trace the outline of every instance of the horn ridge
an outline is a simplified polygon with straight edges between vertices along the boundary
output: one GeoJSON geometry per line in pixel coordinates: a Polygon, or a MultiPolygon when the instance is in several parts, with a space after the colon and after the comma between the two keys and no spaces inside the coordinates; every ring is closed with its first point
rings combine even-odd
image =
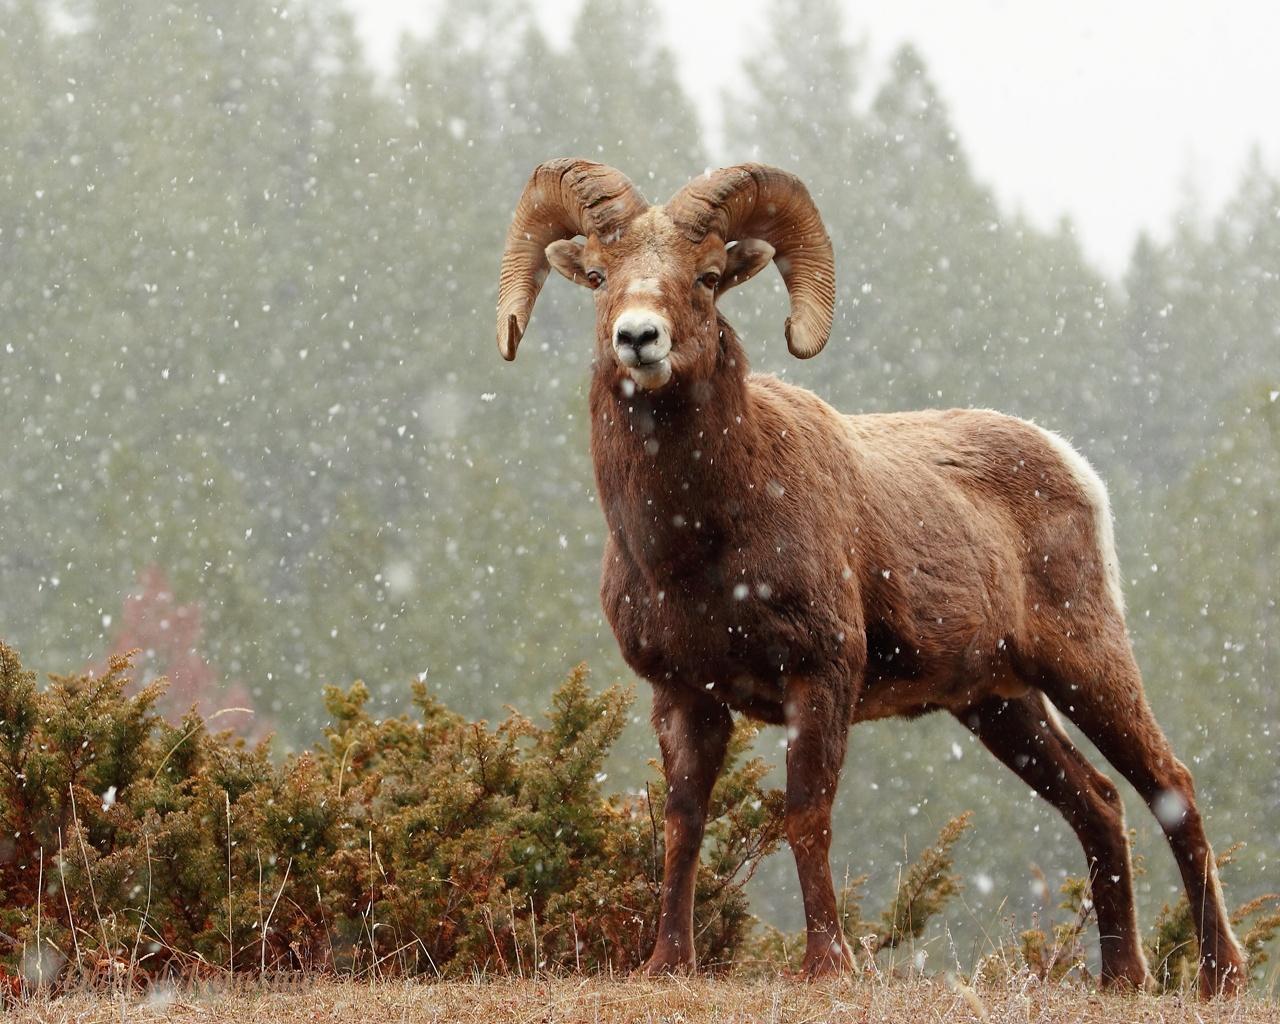
{"type": "Polygon", "coordinates": [[[834,316],[834,252],[820,214],[802,180],[785,170],[757,163],[746,163],[711,171],[690,181],[667,202],[667,214],[691,240],[699,241],[713,230],[727,242],[749,237],[758,237],[775,247],[774,261],[788,289],[792,307],[785,330],[790,351],[800,359],[816,355],[827,343],[834,316]]]}
{"type": "Polygon", "coordinates": [[[534,304],[549,271],[544,249],[552,242],[582,234],[614,234],[649,205],[629,178],[610,166],[576,158],[560,158],[540,164],[531,175],[518,202],[507,235],[500,269],[496,332],[499,349],[504,359],[513,360],[534,304]]]}

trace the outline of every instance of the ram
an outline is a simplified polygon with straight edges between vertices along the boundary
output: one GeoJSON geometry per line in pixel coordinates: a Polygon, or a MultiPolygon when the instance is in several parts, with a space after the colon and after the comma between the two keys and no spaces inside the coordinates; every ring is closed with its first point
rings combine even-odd
{"type": "Polygon", "coordinates": [[[657,942],[646,969],[658,973],[694,967],[691,904],[710,791],[723,763],[734,711],[787,728],[785,829],[797,863],[807,927],[804,969],[811,977],[841,971],[853,961],[841,932],[829,864],[831,811],[852,722],[946,710],[1066,818],[1084,846],[1101,939],[1103,983],[1145,987],[1150,980],[1137,929],[1129,848],[1118,790],[1077,750],[1057,716],[1065,714],[1136,788],[1159,819],[1179,866],[1199,933],[1201,993],[1235,992],[1244,985],[1244,961],[1228,919],[1189,772],[1175,757],[1148,705],[1127,632],[1107,494],[1096,473],[1064,439],[1025,421],[979,409],[843,416],[807,390],[750,371],[740,340],[716,308],[719,297],[774,262],[790,294],[786,342],[797,357],[814,357],[827,342],[834,313],[834,254],[818,210],[799,179],[775,168],[748,164],[701,174],[661,206],[650,206],[625,176],[608,166],[566,158],[537,167],[516,207],[501,266],[496,337],[503,357],[513,359],[549,267],[595,293],[596,340],[589,396],[592,458],[607,531],[601,592],[604,609],[628,664],[654,687],[653,715],[667,783],[665,864],[657,942]]]}

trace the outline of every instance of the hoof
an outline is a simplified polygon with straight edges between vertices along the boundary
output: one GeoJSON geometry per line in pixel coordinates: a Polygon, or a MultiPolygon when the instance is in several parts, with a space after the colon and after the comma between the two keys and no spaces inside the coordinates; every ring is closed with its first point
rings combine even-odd
{"type": "Polygon", "coordinates": [[[822,945],[820,949],[807,951],[802,966],[802,975],[806,980],[813,981],[834,977],[851,972],[855,967],[852,953],[844,943],[829,942],[822,945]]]}
{"type": "Polygon", "coordinates": [[[677,975],[688,975],[694,973],[695,963],[692,957],[683,956],[674,952],[657,949],[641,969],[642,976],[651,977],[657,977],[677,975]]]}
{"type": "Polygon", "coordinates": [[[1147,969],[1144,962],[1114,971],[1104,971],[1100,979],[1100,984],[1103,989],[1113,992],[1137,992],[1154,993],[1157,988],[1154,978],[1147,969]]]}
{"type": "Polygon", "coordinates": [[[1201,964],[1199,975],[1200,997],[1206,1000],[1217,998],[1231,998],[1243,995],[1247,987],[1247,969],[1242,961],[1234,960],[1220,966],[1207,958],[1201,964]]]}

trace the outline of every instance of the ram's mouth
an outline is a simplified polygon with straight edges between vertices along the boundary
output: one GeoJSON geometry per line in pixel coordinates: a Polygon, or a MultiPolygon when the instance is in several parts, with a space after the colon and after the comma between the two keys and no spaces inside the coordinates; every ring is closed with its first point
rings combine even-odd
{"type": "Polygon", "coordinates": [[[662,387],[670,380],[672,373],[671,361],[667,355],[656,361],[644,363],[626,368],[626,372],[639,388],[643,390],[655,390],[662,387]]]}

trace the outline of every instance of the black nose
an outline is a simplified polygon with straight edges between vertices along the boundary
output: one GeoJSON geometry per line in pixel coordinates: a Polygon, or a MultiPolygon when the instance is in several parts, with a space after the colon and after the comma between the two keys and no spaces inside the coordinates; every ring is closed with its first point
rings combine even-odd
{"type": "Polygon", "coordinates": [[[625,345],[638,350],[644,346],[657,340],[659,335],[658,328],[650,323],[639,327],[619,327],[616,336],[616,344],[625,345]]]}

